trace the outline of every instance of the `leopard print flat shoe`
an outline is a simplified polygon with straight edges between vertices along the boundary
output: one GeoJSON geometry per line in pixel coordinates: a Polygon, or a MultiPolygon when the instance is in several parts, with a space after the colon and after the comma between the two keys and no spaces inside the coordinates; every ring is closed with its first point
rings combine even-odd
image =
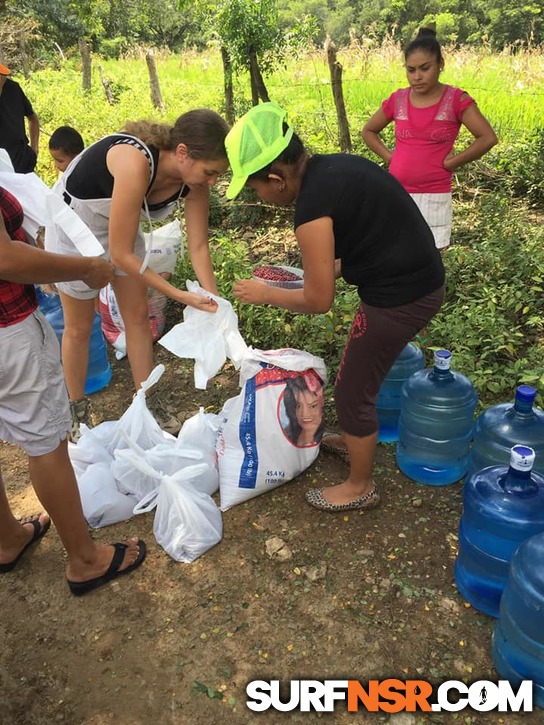
{"type": "Polygon", "coordinates": [[[380,497],[375,486],[366,494],[350,502],[343,504],[334,504],[327,501],[324,497],[322,488],[313,488],[308,490],[305,494],[306,501],[313,507],[323,511],[334,513],[355,510],[369,510],[379,505],[380,501],[380,497]]]}
{"type": "Polygon", "coordinates": [[[333,455],[337,457],[343,461],[346,465],[350,465],[349,453],[348,453],[347,449],[328,443],[325,439],[333,435],[338,435],[330,432],[325,432],[320,443],[320,450],[333,455]]]}

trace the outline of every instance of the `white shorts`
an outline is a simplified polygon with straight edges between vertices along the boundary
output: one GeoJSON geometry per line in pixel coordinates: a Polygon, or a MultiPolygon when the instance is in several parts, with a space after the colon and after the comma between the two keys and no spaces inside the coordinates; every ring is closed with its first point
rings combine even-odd
{"type": "Polygon", "coordinates": [[[452,222],[452,193],[412,193],[411,195],[431,229],[435,240],[435,244],[438,249],[443,249],[448,247],[450,243],[452,222]]]}
{"type": "Polygon", "coordinates": [[[24,449],[29,456],[41,456],[54,451],[67,436],[70,429],[69,400],[60,359],[60,348],[55,332],[40,311],[36,310],[21,322],[0,329],[0,439],[13,443],[24,449]]]}
{"type": "MultiPolygon", "coordinates": [[[[87,225],[104,249],[104,254],[100,256],[105,260],[110,261],[109,242],[109,216],[111,205],[111,199],[87,200],[82,200],[72,197],[70,206],[87,225]]],[[[90,288],[82,281],[77,280],[73,281],[56,283],[58,290],[71,297],[83,300],[92,299],[98,296],[99,290],[90,288]]],[[[60,231],[56,252],[62,254],[74,256],[79,254],[70,238],[60,231]]],[[[142,261],[145,256],[145,242],[142,232],[138,230],[134,244],[134,252],[142,261]]],[[[116,268],[115,275],[120,276],[126,276],[125,272],[116,268]]]]}

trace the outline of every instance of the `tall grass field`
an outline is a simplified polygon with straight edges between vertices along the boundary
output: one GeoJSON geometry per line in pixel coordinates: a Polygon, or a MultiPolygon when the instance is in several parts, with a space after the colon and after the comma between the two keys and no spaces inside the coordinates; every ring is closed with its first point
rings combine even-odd
{"type": "MultiPolygon", "coordinates": [[[[72,125],[80,131],[87,143],[121,127],[126,120],[151,117],[171,121],[184,111],[196,107],[208,107],[221,112],[223,108],[223,72],[219,53],[212,49],[204,53],[188,52],[182,55],[156,54],[156,60],[165,113],[158,113],[151,104],[147,69],[144,56],[115,61],[93,58],[93,85],[90,94],[82,92],[81,71],[77,58],[36,73],[27,81],[21,81],[39,114],[44,131],[43,142],[46,150],[47,136],[59,125],[72,125]],[[100,71],[113,89],[117,102],[113,105],[108,104],[100,79],[100,71]]],[[[445,48],[446,63],[442,81],[462,88],[472,95],[505,143],[530,135],[532,131],[544,128],[544,52],[522,50],[517,53],[492,54],[485,49],[475,50],[445,48]]],[[[315,51],[296,58],[287,59],[286,65],[265,79],[270,97],[288,109],[290,120],[304,138],[322,152],[337,150],[337,125],[326,54],[322,51],[315,51]]],[[[355,151],[360,146],[359,132],[366,120],[392,91],[406,84],[401,48],[392,43],[376,48],[352,47],[337,52],[343,70],[343,91],[355,151]]],[[[250,105],[249,82],[246,74],[242,73],[235,78],[236,111],[241,115],[250,105]]],[[[48,160],[45,152],[41,157],[39,171],[45,177],[48,173],[48,160]]]]}

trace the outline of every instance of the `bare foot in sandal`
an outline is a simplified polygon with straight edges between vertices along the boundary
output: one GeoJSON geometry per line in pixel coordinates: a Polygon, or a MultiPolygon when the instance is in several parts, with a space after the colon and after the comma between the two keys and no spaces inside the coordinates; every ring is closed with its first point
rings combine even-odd
{"type": "Polygon", "coordinates": [[[129,573],[138,567],[145,560],[146,548],[144,541],[133,538],[124,542],[107,545],[96,545],[97,557],[95,562],[76,568],[68,567],[67,572],[67,581],[73,595],[82,595],[102,586],[120,575],[129,573]]]}

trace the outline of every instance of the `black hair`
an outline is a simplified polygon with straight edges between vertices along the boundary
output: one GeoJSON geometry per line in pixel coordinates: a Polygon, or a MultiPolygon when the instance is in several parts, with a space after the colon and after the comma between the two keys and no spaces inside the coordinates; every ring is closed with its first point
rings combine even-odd
{"type": "MultiPolygon", "coordinates": [[[[286,382],[283,401],[289,423],[286,429],[286,433],[290,440],[296,445],[302,429],[298,422],[296,414],[297,400],[297,394],[301,392],[311,392],[303,376],[300,375],[293,378],[289,378],[286,382]]],[[[324,416],[322,410],[322,418],[319,426],[314,435],[314,442],[320,442],[322,437],[325,424],[324,416]]]]}
{"type": "Polygon", "coordinates": [[[79,154],[84,148],[84,142],[82,137],[77,130],[70,126],[59,126],[51,135],[49,141],[49,150],[61,150],[75,156],[79,154]]]}
{"type": "MultiPolygon", "coordinates": [[[[294,131],[287,147],[282,151],[276,159],[261,169],[249,176],[248,179],[262,179],[266,180],[269,174],[276,172],[277,164],[283,164],[289,166],[296,166],[301,159],[307,153],[304,145],[298,135],[294,131]]],[[[288,124],[284,122],[283,127],[284,135],[289,129],[288,124]]]]}
{"type": "Polygon", "coordinates": [[[407,61],[409,55],[417,50],[423,50],[434,56],[439,64],[443,62],[443,58],[441,46],[436,36],[436,30],[430,27],[421,27],[415,39],[411,41],[405,49],[404,54],[405,61],[407,61]]]}

